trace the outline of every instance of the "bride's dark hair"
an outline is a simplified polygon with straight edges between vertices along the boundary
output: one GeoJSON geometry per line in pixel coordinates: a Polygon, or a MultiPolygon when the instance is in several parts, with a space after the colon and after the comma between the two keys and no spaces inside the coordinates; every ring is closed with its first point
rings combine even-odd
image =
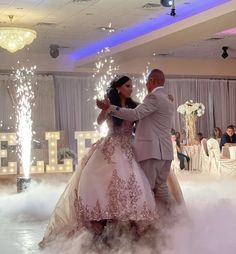
{"type": "MultiPolygon", "coordinates": [[[[120,87],[130,80],[131,80],[129,77],[125,76],[116,76],[112,81],[108,89],[107,90],[107,96],[109,99],[111,104],[117,106],[121,107],[121,102],[120,97],[118,92],[117,87],[120,87]]],[[[125,103],[128,108],[135,108],[138,104],[130,98],[127,98],[127,99],[125,103]]],[[[113,126],[119,126],[122,124],[123,120],[119,118],[112,116],[113,126]]]]}

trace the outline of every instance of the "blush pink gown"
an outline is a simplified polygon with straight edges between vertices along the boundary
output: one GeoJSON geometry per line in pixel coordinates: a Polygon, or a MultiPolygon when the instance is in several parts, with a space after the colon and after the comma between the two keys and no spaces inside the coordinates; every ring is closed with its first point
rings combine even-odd
{"type": "Polygon", "coordinates": [[[89,221],[96,221],[109,219],[121,221],[132,221],[150,223],[157,219],[157,212],[156,205],[153,194],[148,181],[143,171],[135,160],[134,153],[132,146],[132,124],[128,121],[123,121],[121,126],[113,128],[111,122],[108,121],[110,127],[109,134],[94,144],[82,161],[80,168],[74,172],[51,217],[44,236],[43,243],[49,242],[59,236],[70,236],[77,232],[86,225],[89,221]]]}

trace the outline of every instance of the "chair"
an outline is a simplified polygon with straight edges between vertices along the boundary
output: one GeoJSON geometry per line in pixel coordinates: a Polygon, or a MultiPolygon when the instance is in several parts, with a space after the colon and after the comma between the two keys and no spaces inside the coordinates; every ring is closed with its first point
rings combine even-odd
{"type": "Polygon", "coordinates": [[[207,143],[207,139],[205,138],[203,138],[201,142],[201,144],[204,150],[206,155],[208,156],[209,155],[208,152],[207,143]]]}
{"type": "Polygon", "coordinates": [[[203,138],[205,139],[202,139],[201,143],[200,154],[200,170],[204,173],[209,173],[210,171],[209,164],[209,160],[207,144],[207,139],[203,138]]]}
{"type": "Polygon", "coordinates": [[[211,173],[215,173],[219,175],[235,175],[236,173],[236,160],[234,159],[227,159],[221,158],[221,155],[219,146],[218,141],[212,138],[207,141],[207,145],[209,153],[209,165],[210,171],[211,173]]]}

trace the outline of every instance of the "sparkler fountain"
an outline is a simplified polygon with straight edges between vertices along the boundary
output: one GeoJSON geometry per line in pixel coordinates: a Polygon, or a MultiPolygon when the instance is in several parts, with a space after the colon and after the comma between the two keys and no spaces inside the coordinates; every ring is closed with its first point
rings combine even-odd
{"type": "MultiPolygon", "coordinates": [[[[94,96],[94,100],[99,99],[103,99],[106,93],[106,91],[111,82],[116,75],[118,73],[116,73],[120,66],[116,66],[113,57],[103,58],[106,53],[110,51],[109,48],[105,48],[105,49],[98,53],[99,57],[97,62],[95,64],[95,68],[93,76],[95,78],[99,78],[98,82],[96,82],[95,87],[96,96],[94,96]]],[[[105,122],[100,126],[99,130],[96,122],[94,122],[94,126],[96,130],[100,133],[101,136],[106,136],[108,131],[108,128],[106,122],[105,122]]],[[[95,109],[97,109],[96,106],[95,109]]]]}
{"type": "Polygon", "coordinates": [[[136,83],[138,84],[134,86],[135,92],[136,92],[135,95],[138,101],[141,103],[146,95],[147,95],[147,90],[145,85],[147,81],[147,78],[150,72],[150,63],[148,62],[146,66],[146,68],[145,72],[142,73],[142,78],[136,83]]]}
{"type": "MultiPolygon", "coordinates": [[[[99,56],[98,60],[95,64],[94,78],[99,76],[99,79],[95,86],[95,92],[98,94],[92,99],[96,100],[97,98],[102,99],[103,99],[106,93],[106,89],[107,89],[110,83],[117,74],[118,69],[119,71],[119,66],[115,65],[115,61],[112,57],[106,58],[101,58],[103,57],[105,53],[109,52],[109,48],[107,48],[99,52],[99,56]]],[[[144,98],[147,94],[147,91],[145,86],[150,70],[150,63],[148,62],[146,66],[146,70],[142,74],[142,78],[138,80],[136,80],[136,86],[134,83],[134,90],[137,101],[142,102],[144,98]]],[[[101,136],[106,136],[108,131],[108,128],[106,122],[105,122],[101,125],[99,129],[98,128],[96,121],[94,124],[95,129],[99,132],[101,136]]]]}
{"type": "Polygon", "coordinates": [[[36,66],[29,68],[23,67],[13,72],[14,80],[14,84],[16,92],[16,99],[17,103],[16,108],[16,121],[17,133],[18,155],[20,160],[23,176],[17,178],[17,192],[23,191],[29,187],[31,180],[30,176],[31,158],[32,129],[32,109],[34,97],[34,93],[33,86],[36,82],[34,77],[34,73],[36,66]]]}

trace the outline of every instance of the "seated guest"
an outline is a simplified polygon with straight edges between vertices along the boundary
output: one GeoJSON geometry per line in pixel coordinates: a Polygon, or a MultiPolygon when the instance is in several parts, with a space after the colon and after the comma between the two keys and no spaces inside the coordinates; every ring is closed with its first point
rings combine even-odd
{"type": "Polygon", "coordinates": [[[185,130],[182,130],[181,132],[180,139],[180,143],[184,145],[188,144],[187,143],[186,133],[185,130]]]}
{"type": "Polygon", "coordinates": [[[180,134],[181,133],[177,132],[175,134],[176,141],[175,139],[176,143],[177,155],[180,162],[180,168],[181,170],[185,169],[185,159],[188,163],[190,159],[190,158],[182,153],[180,142],[180,134]]]}
{"type": "Polygon", "coordinates": [[[215,127],[214,130],[213,138],[215,139],[220,143],[221,138],[222,136],[222,132],[220,128],[219,127],[215,127]]]}
{"type": "Polygon", "coordinates": [[[236,134],[234,132],[234,127],[233,125],[229,125],[227,128],[226,132],[222,135],[220,143],[220,150],[222,150],[222,147],[225,146],[230,146],[234,144],[236,145],[236,134]]]}
{"type": "Polygon", "coordinates": [[[197,134],[196,138],[199,142],[200,145],[203,138],[204,138],[202,133],[200,132],[198,133],[197,134]]]}
{"type": "Polygon", "coordinates": [[[236,134],[236,126],[234,124],[234,134],[236,134]]]}
{"type": "Polygon", "coordinates": [[[175,135],[176,131],[174,128],[171,128],[171,135],[175,135]]]}
{"type": "Polygon", "coordinates": [[[203,134],[201,132],[197,133],[198,134],[194,137],[193,144],[194,145],[200,145],[203,138],[203,134]]]}

